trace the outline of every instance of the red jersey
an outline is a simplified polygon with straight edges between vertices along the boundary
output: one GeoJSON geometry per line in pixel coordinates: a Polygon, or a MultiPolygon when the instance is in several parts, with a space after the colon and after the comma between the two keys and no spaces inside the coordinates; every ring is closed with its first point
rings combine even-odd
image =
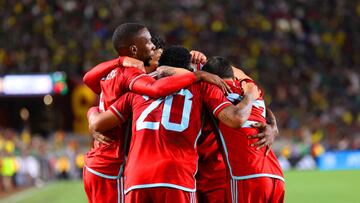
{"type": "Polygon", "coordinates": [[[115,103],[111,109],[115,115],[119,113],[124,115],[128,115],[132,112],[133,125],[132,128],[132,135],[128,158],[125,170],[125,189],[126,193],[134,189],[157,187],[169,187],[191,192],[195,192],[195,175],[197,171],[197,163],[198,159],[197,148],[197,141],[201,133],[202,123],[201,115],[203,110],[203,104],[216,116],[224,108],[231,104],[224,96],[223,92],[215,86],[202,82],[181,90],[177,93],[157,100],[131,93],[126,94],[115,103]]]}
{"type": "Polygon", "coordinates": [[[120,96],[127,92],[131,90],[131,87],[134,81],[140,77],[145,76],[147,75],[142,71],[138,69],[134,68],[130,68],[118,67],[120,68],[116,68],[110,72],[107,76],[107,77],[100,81],[101,89],[100,102],[99,106],[100,110],[107,110],[109,106],[115,102],[120,96]]]}
{"type": "MultiPolygon", "coordinates": [[[[259,133],[258,129],[251,127],[251,124],[259,122],[266,123],[265,116],[266,107],[261,93],[260,97],[254,101],[251,114],[248,120],[244,123],[242,127],[238,129],[231,128],[225,125],[220,122],[218,126],[220,135],[222,142],[226,159],[230,174],[232,178],[240,180],[259,177],[267,177],[276,178],[284,181],[283,174],[277,158],[272,150],[270,152],[266,157],[265,152],[266,148],[264,147],[259,150],[249,145],[257,141],[247,138],[248,136],[257,134],[259,133]]],[[[227,83],[235,93],[232,94],[230,100],[236,99],[236,93],[238,98],[241,98],[238,93],[242,94],[242,90],[239,82],[233,82],[227,81],[227,83]]]]}
{"type": "MultiPolygon", "coordinates": [[[[91,172],[100,176],[108,178],[119,178],[122,174],[122,167],[125,157],[124,151],[125,147],[125,132],[127,126],[123,125],[106,132],[106,136],[114,140],[114,142],[109,145],[98,143],[95,139],[94,146],[85,156],[85,164],[87,169],[91,172]]],[[[122,95],[131,90],[131,86],[136,79],[145,75],[144,72],[135,68],[129,68],[119,67],[111,71],[100,83],[102,90],[99,107],[101,111],[107,110],[113,102],[122,95]]],[[[123,123],[126,120],[122,120],[123,123]]]]}

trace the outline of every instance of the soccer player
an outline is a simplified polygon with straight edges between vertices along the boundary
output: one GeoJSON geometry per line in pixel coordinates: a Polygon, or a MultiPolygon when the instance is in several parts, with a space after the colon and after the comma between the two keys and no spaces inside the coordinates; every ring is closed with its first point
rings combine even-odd
{"type": "MultiPolygon", "coordinates": [[[[260,123],[265,124],[266,107],[263,98],[263,91],[261,95],[253,102],[251,114],[248,120],[239,128],[232,128],[227,126],[227,124],[220,121],[218,127],[220,136],[223,146],[227,164],[229,171],[229,178],[228,182],[230,185],[231,194],[228,198],[229,202],[251,203],[254,202],[260,203],[264,202],[284,202],[284,179],[282,171],[274,152],[269,148],[258,149],[253,147],[254,141],[248,138],[258,134],[258,129],[251,126],[256,123],[260,123]]],[[[247,83],[255,84],[252,80],[243,73],[238,73],[240,81],[234,80],[234,73],[229,61],[222,57],[213,57],[203,66],[203,70],[219,75],[222,78],[228,83],[234,92],[229,99],[235,104],[240,101],[243,94],[243,85],[247,83]]]]}
{"type": "MultiPolygon", "coordinates": [[[[232,127],[240,127],[250,114],[252,100],[258,96],[257,87],[251,86],[245,90],[244,99],[236,107],[226,100],[222,91],[215,86],[201,82],[189,86],[175,94],[157,100],[132,93],[127,93],[114,103],[109,110],[99,114],[91,112],[90,127],[97,131],[104,132],[122,123],[131,112],[133,122],[131,143],[125,170],[125,180],[126,202],[195,202],[195,176],[197,168],[197,140],[201,132],[202,124],[202,112],[206,106],[213,114],[223,122],[232,127]]],[[[190,59],[190,53],[185,49],[188,56],[188,62],[190,59]]],[[[164,52],[161,58],[171,53],[164,52]]]]}
{"type": "MultiPolygon", "coordinates": [[[[104,111],[108,109],[113,102],[121,95],[129,91],[133,91],[142,94],[146,94],[155,98],[167,95],[193,83],[200,79],[204,79],[223,85],[219,77],[206,73],[185,73],[181,75],[176,75],[156,80],[138,68],[132,67],[126,67],[119,65],[125,62],[123,57],[119,57],[118,59],[108,62],[108,64],[115,64],[112,71],[105,78],[100,81],[103,73],[97,69],[90,70],[84,77],[84,82],[97,93],[101,92],[100,103],[100,110],[104,111]]],[[[98,134],[99,139],[109,142],[112,140],[111,144],[103,144],[95,140],[93,148],[85,155],[85,166],[83,172],[84,186],[89,202],[123,202],[123,180],[122,178],[125,154],[126,136],[126,126],[124,125],[106,133],[107,137],[98,134]]],[[[147,28],[142,25],[134,23],[126,23],[117,27],[113,36],[113,46],[119,55],[131,57],[142,61],[144,65],[148,65],[154,53],[155,47],[151,40],[151,36],[147,28]]]]}
{"type": "Polygon", "coordinates": [[[227,177],[226,166],[220,148],[219,143],[215,136],[214,132],[214,128],[211,124],[209,119],[213,116],[208,112],[204,113],[205,121],[202,133],[198,140],[198,149],[197,149],[199,157],[198,164],[198,171],[196,175],[196,181],[197,191],[196,191],[199,203],[217,203],[226,202],[226,194],[228,186],[227,181],[227,177]]]}
{"type": "MultiPolygon", "coordinates": [[[[205,114],[205,123],[200,137],[198,143],[198,151],[199,157],[198,168],[198,172],[196,176],[197,186],[198,203],[214,203],[225,202],[228,191],[228,185],[226,168],[222,153],[221,143],[218,134],[211,118],[211,114],[205,114]]],[[[270,148],[274,139],[275,134],[277,134],[277,129],[276,122],[270,122],[269,125],[258,125],[262,132],[250,138],[251,139],[258,138],[258,141],[254,143],[254,147],[261,148],[265,146],[270,148]]],[[[243,79],[251,79],[244,72],[239,69],[233,67],[235,77],[243,79]]],[[[271,121],[275,120],[274,114],[269,114],[269,120],[271,121]]],[[[196,66],[197,69],[204,67],[203,64],[196,66]]]]}

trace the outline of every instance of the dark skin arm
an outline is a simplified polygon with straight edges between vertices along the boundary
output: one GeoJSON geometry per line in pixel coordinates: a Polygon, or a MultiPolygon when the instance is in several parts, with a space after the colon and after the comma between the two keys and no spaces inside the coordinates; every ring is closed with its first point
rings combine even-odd
{"type": "MultiPolygon", "coordinates": [[[[276,122],[276,119],[272,111],[268,108],[267,107],[266,116],[267,120],[269,121],[266,125],[264,124],[259,123],[252,126],[259,129],[261,133],[258,134],[253,136],[250,136],[249,139],[259,139],[259,140],[251,145],[252,146],[257,147],[257,151],[258,150],[265,146],[267,147],[266,152],[267,156],[270,151],[270,150],[275,138],[278,134],[279,133],[276,122]]],[[[252,79],[247,75],[245,74],[242,70],[238,68],[232,67],[234,72],[235,77],[239,79],[252,79]]]]}
{"type": "Polygon", "coordinates": [[[270,151],[272,145],[275,139],[275,138],[279,133],[275,116],[272,111],[268,108],[267,107],[266,116],[268,121],[266,125],[261,123],[254,124],[253,127],[258,128],[261,132],[259,134],[247,137],[250,139],[259,139],[259,140],[251,145],[252,146],[256,147],[257,151],[258,150],[265,146],[267,147],[265,154],[266,155],[268,155],[270,151]]]}
{"type": "MultiPolygon", "coordinates": [[[[222,89],[222,91],[226,94],[230,93],[232,92],[230,87],[229,87],[225,81],[218,76],[204,71],[195,71],[194,74],[198,82],[199,81],[201,80],[215,85],[222,89]]],[[[174,75],[178,75],[187,73],[191,72],[189,70],[182,68],[173,67],[169,66],[163,66],[165,65],[158,67],[156,71],[158,73],[158,77],[164,77],[174,75]]]]}

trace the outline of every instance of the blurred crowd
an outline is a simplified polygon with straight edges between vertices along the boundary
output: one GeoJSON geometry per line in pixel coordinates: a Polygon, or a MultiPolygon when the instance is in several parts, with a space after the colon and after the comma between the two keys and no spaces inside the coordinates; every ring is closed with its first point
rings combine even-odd
{"type": "Polygon", "coordinates": [[[11,73],[46,72],[61,70],[75,77],[80,77],[91,67],[102,61],[115,57],[111,41],[112,32],[116,26],[124,22],[135,21],[143,23],[155,33],[163,37],[168,44],[181,44],[190,49],[202,51],[208,56],[220,55],[228,57],[236,66],[241,67],[262,85],[267,95],[266,100],[277,117],[280,130],[280,135],[274,147],[280,155],[292,163],[308,155],[317,156],[327,150],[353,150],[360,149],[360,29],[360,1],[332,0],[325,1],[317,0],[250,0],[244,1],[198,0],[160,1],[142,0],[100,1],[86,0],[79,1],[71,0],[30,0],[10,1],[0,0],[1,37],[0,44],[0,74],[11,73]]]}
{"type": "Polygon", "coordinates": [[[74,136],[61,131],[58,131],[46,138],[38,135],[31,135],[26,129],[19,133],[12,129],[0,129],[0,197],[3,192],[10,192],[20,188],[26,188],[32,186],[42,187],[48,181],[60,179],[76,179],[82,177],[82,168],[84,164],[84,154],[88,147],[90,139],[84,136],[74,136]]]}

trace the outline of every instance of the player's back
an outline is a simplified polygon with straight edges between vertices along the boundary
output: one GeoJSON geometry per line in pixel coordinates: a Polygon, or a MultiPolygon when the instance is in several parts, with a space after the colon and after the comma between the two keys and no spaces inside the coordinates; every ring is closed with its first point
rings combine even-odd
{"type": "MultiPolygon", "coordinates": [[[[102,144],[95,140],[94,141],[94,147],[86,154],[85,161],[86,166],[91,170],[108,175],[115,176],[122,175],[120,170],[125,158],[125,141],[126,131],[127,125],[122,125],[111,130],[107,131],[105,135],[115,141],[110,144],[102,144]]],[[[99,110],[103,111],[107,110],[113,102],[115,102],[120,96],[129,91],[132,80],[139,75],[143,75],[140,70],[133,68],[125,68],[121,66],[116,68],[109,73],[106,78],[102,79],[100,83],[102,91],[100,98],[99,110]]]]}
{"type": "MultiPolygon", "coordinates": [[[[210,110],[216,113],[229,104],[220,89],[206,83],[200,82],[167,97],[155,100],[147,97],[129,93],[132,98],[128,100],[132,109],[133,117],[132,136],[127,163],[125,171],[126,183],[125,187],[127,192],[133,189],[139,188],[158,187],[170,187],[193,192],[195,191],[195,181],[194,177],[197,170],[197,140],[201,133],[202,121],[201,115],[204,104],[210,110]]],[[[116,107],[120,112],[126,111],[126,107],[116,107]]]]}
{"type": "Polygon", "coordinates": [[[222,151],[218,143],[217,137],[215,136],[213,127],[210,123],[212,119],[210,118],[211,114],[208,112],[204,112],[204,118],[205,122],[203,127],[201,136],[198,141],[198,149],[197,149],[199,157],[198,166],[198,173],[196,174],[197,186],[197,192],[200,196],[210,191],[213,191],[219,189],[226,188],[228,182],[226,181],[227,173],[226,166],[222,155],[222,151]]]}
{"type": "MultiPolygon", "coordinates": [[[[261,93],[260,97],[254,101],[250,117],[242,126],[241,128],[237,129],[231,128],[225,125],[220,122],[218,126],[221,133],[220,134],[224,149],[230,174],[233,178],[244,179],[265,176],[275,177],[283,180],[283,174],[277,159],[273,151],[270,151],[269,155],[265,156],[265,147],[264,147],[257,151],[255,147],[249,146],[258,140],[248,139],[248,136],[260,133],[258,129],[251,127],[251,125],[258,122],[262,123],[266,123],[265,117],[266,113],[265,103],[262,97],[264,93],[261,93]]],[[[236,94],[232,94],[230,100],[236,100],[236,98],[243,95],[243,93],[239,81],[231,82],[227,81],[228,84],[236,94]]]]}

